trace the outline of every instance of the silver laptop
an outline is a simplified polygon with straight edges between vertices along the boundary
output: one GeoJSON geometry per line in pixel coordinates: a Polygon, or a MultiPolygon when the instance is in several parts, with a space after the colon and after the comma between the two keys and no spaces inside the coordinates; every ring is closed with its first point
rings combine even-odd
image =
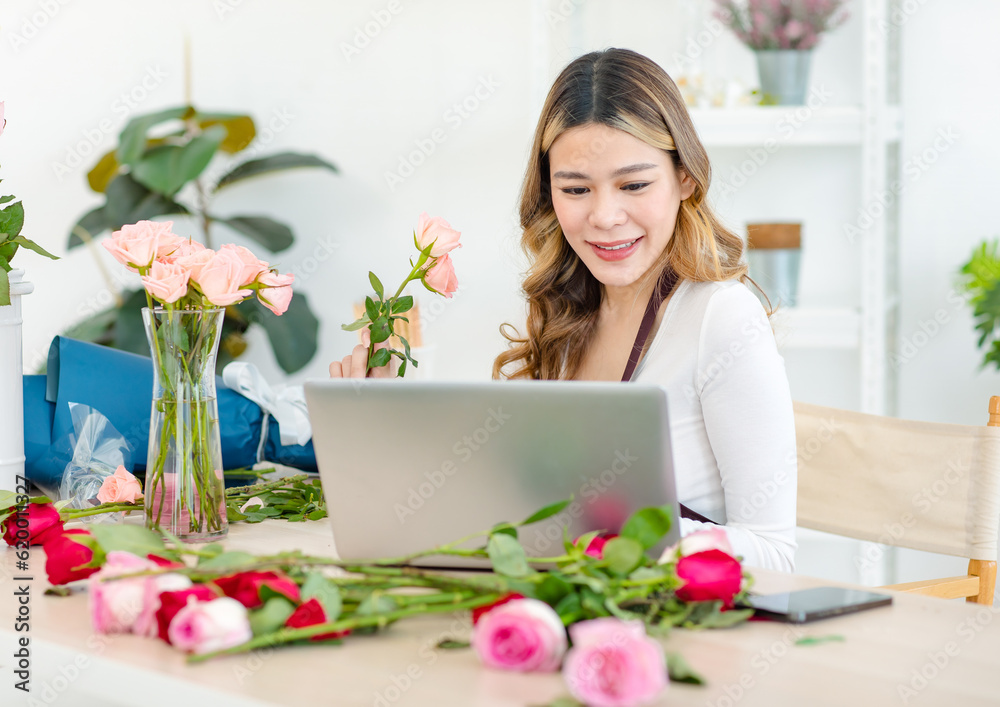
{"type": "MultiPolygon", "coordinates": [[[[545,557],[562,554],[564,532],[572,539],[592,530],[617,531],[633,511],[649,506],[670,505],[673,522],[670,534],[649,553],[656,554],[680,537],[665,391],[661,387],[607,382],[498,381],[470,383],[356,379],[311,381],[304,385],[318,464],[338,552],[343,559],[395,557],[454,541],[502,522],[519,522],[546,505],[572,498],[568,507],[548,520],[522,528],[518,537],[530,556],[545,557]]],[[[436,559],[419,564],[449,567],[482,567],[484,563],[460,558],[436,559]]],[[[484,544],[484,537],[468,546],[484,544]]]]}

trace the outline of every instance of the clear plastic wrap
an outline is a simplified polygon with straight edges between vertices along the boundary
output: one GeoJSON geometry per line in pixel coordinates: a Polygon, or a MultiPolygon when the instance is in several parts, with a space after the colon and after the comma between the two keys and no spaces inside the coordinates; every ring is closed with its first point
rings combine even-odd
{"type": "MultiPolygon", "coordinates": [[[[66,466],[58,492],[58,499],[68,501],[67,508],[88,508],[98,504],[97,495],[106,477],[113,475],[119,465],[132,469],[132,447],[103,414],[86,405],[70,403],[69,407],[74,431],[56,443],[71,449],[71,460],[66,466]]],[[[81,518],[82,521],[103,522],[119,522],[122,516],[121,512],[81,518]]]]}

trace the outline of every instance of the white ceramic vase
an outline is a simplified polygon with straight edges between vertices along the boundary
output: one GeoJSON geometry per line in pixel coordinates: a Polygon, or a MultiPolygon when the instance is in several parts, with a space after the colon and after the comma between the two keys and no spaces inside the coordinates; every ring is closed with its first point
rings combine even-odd
{"type": "Polygon", "coordinates": [[[33,284],[22,281],[23,270],[15,269],[8,273],[11,289],[11,305],[0,307],[0,411],[0,489],[14,491],[17,477],[24,474],[23,385],[22,332],[21,297],[33,291],[33,284]]]}

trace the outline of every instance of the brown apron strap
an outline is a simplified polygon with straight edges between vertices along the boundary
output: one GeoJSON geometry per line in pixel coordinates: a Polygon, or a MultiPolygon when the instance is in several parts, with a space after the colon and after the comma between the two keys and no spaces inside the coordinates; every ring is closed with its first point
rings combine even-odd
{"type": "MultiPolygon", "coordinates": [[[[677,283],[678,277],[672,268],[668,268],[663,274],[647,305],[630,354],[629,359],[622,377],[622,382],[629,382],[637,365],[643,349],[651,331],[657,311],[661,303],[667,299],[677,283]]],[[[701,522],[716,524],[715,522],[689,508],[683,504],[679,504],[681,517],[701,522]]]]}

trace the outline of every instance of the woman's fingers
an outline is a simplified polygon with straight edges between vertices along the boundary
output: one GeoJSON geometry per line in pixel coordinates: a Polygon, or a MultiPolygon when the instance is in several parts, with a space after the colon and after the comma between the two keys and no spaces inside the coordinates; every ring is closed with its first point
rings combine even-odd
{"type": "MultiPolygon", "coordinates": [[[[341,378],[345,377],[356,378],[362,378],[366,377],[368,354],[368,347],[360,344],[355,346],[351,354],[345,357],[340,361],[335,361],[330,364],[329,369],[331,378],[341,378]]],[[[367,370],[368,377],[379,378],[388,378],[393,376],[391,364],[367,370]]],[[[376,350],[389,347],[387,341],[376,345],[376,350]]]]}

